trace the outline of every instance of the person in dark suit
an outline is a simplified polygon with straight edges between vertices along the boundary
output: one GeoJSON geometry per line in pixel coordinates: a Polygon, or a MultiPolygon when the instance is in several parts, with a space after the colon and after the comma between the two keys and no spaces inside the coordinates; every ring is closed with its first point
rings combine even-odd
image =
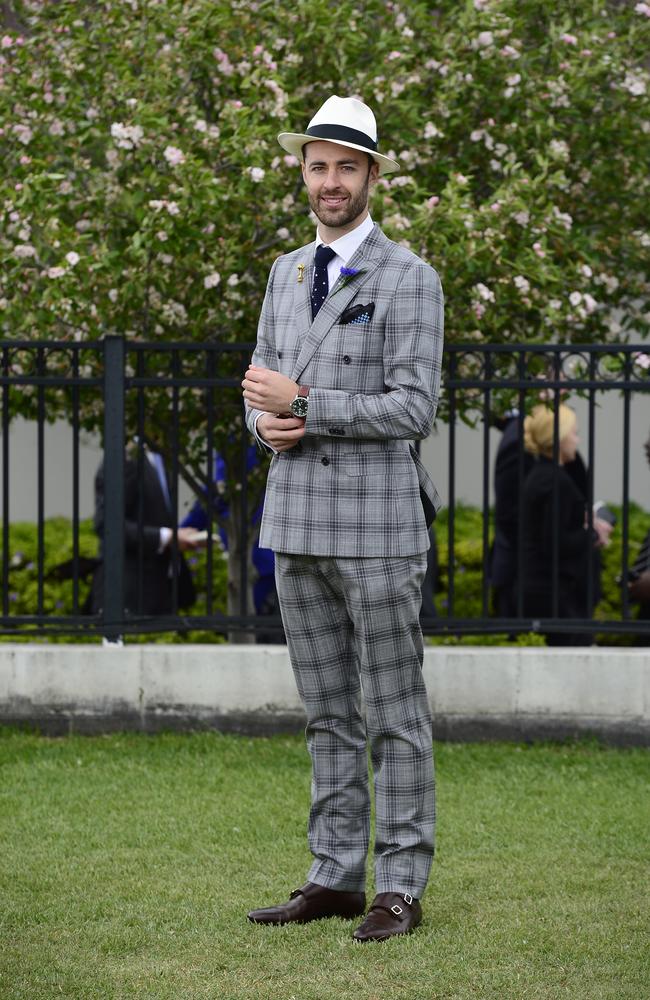
{"type": "Polygon", "coordinates": [[[519,499],[520,495],[520,455],[522,451],[523,477],[524,481],[534,464],[533,456],[520,446],[519,417],[518,413],[511,413],[506,417],[495,461],[494,482],[495,501],[494,505],[495,523],[494,539],[490,556],[490,580],[494,595],[494,606],[497,617],[514,619],[517,615],[517,602],[519,499]]]}
{"type": "MultiPolygon", "coordinates": [[[[173,512],[164,464],[160,454],[145,447],[141,463],[131,454],[125,459],[125,560],[124,565],[125,613],[151,616],[174,613],[172,564],[173,512]]],[[[100,540],[99,565],[94,575],[91,599],[92,613],[101,613],[104,599],[103,574],[104,478],[102,462],[95,475],[95,503],[94,528],[100,540]]],[[[182,553],[187,550],[197,548],[195,528],[181,528],[177,532],[178,553],[176,563],[177,593],[178,608],[187,608],[194,602],[195,594],[191,574],[182,553]]]]}
{"type": "MultiPolygon", "coordinates": [[[[524,441],[526,449],[534,458],[534,464],[526,479],[523,494],[523,518],[524,614],[528,617],[583,618],[586,606],[588,553],[591,546],[608,544],[611,525],[597,518],[593,520],[594,530],[589,532],[584,495],[564,468],[566,464],[575,460],[578,442],[576,415],[573,410],[563,404],[559,408],[559,442],[557,464],[553,456],[555,417],[552,409],[543,405],[535,407],[524,423],[524,441]],[[557,579],[554,580],[553,555],[555,544],[557,548],[557,579]],[[553,606],[553,599],[556,586],[558,599],[556,615],[553,606]],[[557,490],[557,504],[553,501],[557,490]]],[[[589,642],[588,637],[565,633],[552,633],[547,636],[548,645],[583,645],[589,642]]]]}

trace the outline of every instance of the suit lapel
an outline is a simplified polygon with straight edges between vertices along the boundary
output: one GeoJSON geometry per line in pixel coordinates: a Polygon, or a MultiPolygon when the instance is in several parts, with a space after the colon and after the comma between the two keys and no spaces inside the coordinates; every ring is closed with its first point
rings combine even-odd
{"type": "Polygon", "coordinates": [[[313,279],[315,242],[303,248],[297,262],[296,276],[294,290],[294,308],[296,332],[299,343],[303,343],[308,336],[310,327],[312,323],[311,308],[311,297],[310,292],[313,279]],[[304,268],[302,281],[299,281],[300,267],[304,268]]]}
{"type": "Polygon", "coordinates": [[[310,255],[310,266],[305,268],[305,280],[309,272],[309,281],[305,286],[296,301],[296,322],[297,332],[301,342],[301,349],[290,377],[297,381],[323,340],[345,308],[386,258],[391,244],[376,224],[374,228],[363,242],[348,263],[349,267],[357,269],[361,273],[351,278],[339,278],[332,289],[312,324],[310,292],[313,275],[313,256],[315,244],[311,244],[307,249],[310,255]],[[307,311],[305,316],[305,302],[307,311]]]}

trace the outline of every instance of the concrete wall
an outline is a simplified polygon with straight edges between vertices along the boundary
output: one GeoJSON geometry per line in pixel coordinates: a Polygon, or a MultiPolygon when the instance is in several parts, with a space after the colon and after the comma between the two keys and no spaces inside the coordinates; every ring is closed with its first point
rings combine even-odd
{"type": "MultiPolygon", "coordinates": [[[[285,646],[84,646],[4,644],[0,646],[0,723],[38,726],[46,733],[57,735],[131,729],[153,732],[163,729],[211,728],[257,734],[299,730],[305,723],[285,646]]],[[[650,745],[650,658],[645,650],[590,648],[583,649],[430,647],[425,652],[424,673],[433,713],[435,739],[508,739],[527,740],[594,735],[610,743],[650,745]]]]}

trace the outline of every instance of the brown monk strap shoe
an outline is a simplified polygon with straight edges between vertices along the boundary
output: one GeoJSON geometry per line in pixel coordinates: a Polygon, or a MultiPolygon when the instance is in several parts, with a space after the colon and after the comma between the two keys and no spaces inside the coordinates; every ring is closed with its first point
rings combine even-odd
{"type": "Polygon", "coordinates": [[[357,917],[365,912],[365,894],[361,892],[350,892],[334,890],[308,882],[301,888],[293,891],[288,902],[273,907],[255,910],[248,913],[248,918],[252,923],[282,925],[289,923],[305,923],[315,920],[337,916],[346,919],[357,917]]]}
{"type": "Polygon", "coordinates": [[[419,900],[415,899],[409,894],[402,894],[387,892],[377,894],[363,923],[355,930],[353,937],[355,941],[362,942],[373,940],[382,941],[394,936],[409,934],[419,925],[422,919],[422,910],[419,900]]]}

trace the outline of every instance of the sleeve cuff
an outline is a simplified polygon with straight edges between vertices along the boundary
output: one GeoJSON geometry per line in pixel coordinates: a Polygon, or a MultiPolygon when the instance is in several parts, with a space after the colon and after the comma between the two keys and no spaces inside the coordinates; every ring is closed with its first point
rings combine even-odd
{"type": "Polygon", "coordinates": [[[262,415],[261,411],[255,418],[253,427],[254,429],[254,435],[258,443],[266,450],[270,451],[274,454],[278,453],[276,449],[266,441],[262,438],[257,429],[257,424],[259,420],[262,415]]]}
{"type": "Polygon", "coordinates": [[[162,553],[170,543],[173,534],[173,530],[168,527],[162,527],[159,529],[160,533],[160,538],[158,550],[158,554],[162,554],[162,553]]]}

